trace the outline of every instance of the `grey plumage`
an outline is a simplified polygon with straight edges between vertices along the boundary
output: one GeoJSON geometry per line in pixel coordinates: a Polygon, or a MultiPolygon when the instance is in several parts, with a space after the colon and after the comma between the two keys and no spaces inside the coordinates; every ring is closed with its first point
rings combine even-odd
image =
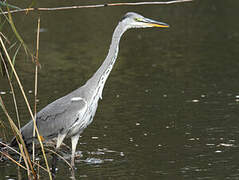
{"type": "MultiPolygon", "coordinates": [[[[90,79],[86,83],[86,84],[67,95],[51,103],[37,113],[36,120],[37,125],[40,135],[46,140],[57,138],[57,144],[56,148],[59,148],[61,144],[65,137],[71,137],[72,143],[72,160],[71,162],[74,166],[74,156],[79,136],[82,132],[92,121],[96,111],[98,104],[99,98],[102,98],[102,93],[104,85],[112,69],[118,54],[119,45],[120,39],[122,35],[127,29],[132,28],[159,27],[168,27],[168,25],[164,23],[145,18],[137,13],[127,13],[121,20],[115,30],[113,34],[112,40],[108,54],[104,62],[90,79]]],[[[36,138],[33,138],[33,122],[32,120],[21,129],[21,133],[26,143],[29,144],[36,138]]],[[[11,144],[12,146],[16,145],[16,141],[14,137],[11,144]]]]}
{"type": "MultiPolygon", "coordinates": [[[[73,92],[55,101],[48,105],[40,111],[37,114],[36,120],[37,126],[41,136],[46,140],[51,139],[58,136],[58,133],[63,133],[61,134],[68,133],[72,125],[77,119],[76,115],[78,111],[83,110],[86,106],[86,102],[83,100],[71,100],[72,98],[77,97],[84,97],[84,95],[80,92],[82,92],[81,87],[73,92]]],[[[21,130],[22,136],[23,136],[26,143],[28,144],[32,142],[33,128],[33,121],[30,121],[29,123],[24,126],[21,130]]]]}

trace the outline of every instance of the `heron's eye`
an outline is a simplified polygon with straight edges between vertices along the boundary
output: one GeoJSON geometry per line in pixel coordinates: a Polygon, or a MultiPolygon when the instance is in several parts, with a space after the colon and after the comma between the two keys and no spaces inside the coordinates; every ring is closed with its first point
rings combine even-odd
{"type": "Polygon", "coordinates": [[[134,20],[138,22],[142,22],[144,20],[141,18],[135,18],[134,20]]]}

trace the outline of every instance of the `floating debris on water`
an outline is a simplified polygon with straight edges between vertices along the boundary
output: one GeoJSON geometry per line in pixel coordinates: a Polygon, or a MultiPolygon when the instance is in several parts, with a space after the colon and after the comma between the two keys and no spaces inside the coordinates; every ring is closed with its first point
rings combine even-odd
{"type": "Polygon", "coordinates": [[[94,136],[90,138],[97,140],[95,139],[99,139],[99,137],[94,136]]]}
{"type": "Polygon", "coordinates": [[[1,96],[2,95],[5,95],[7,93],[4,91],[0,91],[1,96]]]}
{"type": "Polygon", "coordinates": [[[8,179],[6,180],[14,180],[16,179],[9,177],[11,176],[6,176],[4,177],[8,179]]]}
{"type": "Polygon", "coordinates": [[[163,95],[164,99],[165,98],[169,96],[166,94],[163,95]]]}
{"type": "Polygon", "coordinates": [[[99,148],[96,150],[105,152],[110,153],[116,152],[116,151],[108,149],[109,148],[101,148],[103,149],[99,148]]]}
{"type": "Polygon", "coordinates": [[[222,91],[218,91],[217,94],[222,94],[222,91]]]}
{"type": "Polygon", "coordinates": [[[192,141],[196,140],[200,140],[200,138],[191,138],[188,140],[192,141]]]}
{"type": "Polygon", "coordinates": [[[95,152],[90,152],[87,154],[98,155],[104,155],[105,153],[101,151],[97,151],[95,152]]]}
{"type": "Polygon", "coordinates": [[[206,144],[206,146],[215,146],[215,144],[206,144]]]}
{"type": "Polygon", "coordinates": [[[192,102],[193,103],[198,103],[200,101],[197,99],[193,99],[191,100],[187,100],[185,101],[190,103],[192,102]]]}
{"type": "Polygon", "coordinates": [[[124,152],[120,152],[120,156],[125,156],[124,152]]]}
{"type": "Polygon", "coordinates": [[[38,157],[35,158],[36,161],[40,161],[42,159],[38,157]]]}
{"type": "Polygon", "coordinates": [[[220,144],[216,146],[218,146],[231,147],[235,146],[234,145],[234,144],[221,143],[220,143],[220,144]]]}
{"type": "Polygon", "coordinates": [[[88,159],[84,160],[86,163],[91,164],[101,164],[105,161],[97,158],[86,158],[88,159]]]}
{"type": "Polygon", "coordinates": [[[137,122],[136,125],[137,126],[139,126],[141,124],[137,122]]]}
{"type": "Polygon", "coordinates": [[[85,175],[81,175],[78,177],[83,178],[87,178],[89,176],[85,175]]]}
{"type": "Polygon", "coordinates": [[[104,159],[103,161],[107,162],[111,162],[115,160],[113,159],[104,159]]]}

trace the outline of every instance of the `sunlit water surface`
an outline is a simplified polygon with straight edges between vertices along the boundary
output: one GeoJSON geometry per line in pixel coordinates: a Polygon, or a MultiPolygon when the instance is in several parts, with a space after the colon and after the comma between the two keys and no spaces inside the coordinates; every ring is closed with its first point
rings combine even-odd
{"type": "MultiPolygon", "coordinates": [[[[77,148],[81,153],[81,157],[77,157],[75,175],[77,179],[165,179],[212,180],[219,179],[226,180],[239,179],[238,151],[239,139],[239,113],[238,109],[239,99],[239,85],[238,81],[239,59],[239,26],[238,22],[239,10],[239,2],[230,0],[221,2],[216,1],[200,1],[175,5],[161,6],[116,7],[108,8],[74,10],[55,12],[41,12],[40,49],[39,53],[41,68],[39,72],[38,93],[38,109],[82,85],[95,71],[103,61],[107,53],[113,30],[121,16],[128,11],[135,11],[154,19],[164,21],[172,26],[168,29],[149,29],[131,30],[124,35],[121,42],[119,57],[107,82],[103,94],[103,100],[99,102],[99,107],[93,122],[83,133],[77,148]]],[[[30,48],[34,49],[35,45],[37,21],[37,14],[31,14],[27,16],[20,14],[13,15],[16,21],[16,26],[30,48]]],[[[31,103],[33,104],[34,78],[34,66],[30,60],[26,60],[23,50],[17,57],[17,69],[31,103]]],[[[8,84],[6,79],[0,78],[0,93],[11,115],[16,119],[12,100],[8,84]]],[[[0,179],[20,179],[16,166],[10,162],[2,162],[0,166],[0,179]]],[[[26,123],[30,118],[23,99],[17,90],[18,103],[22,124],[26,123]]],[[[69,179],[71,175],[69,168],[63,161],[59,161],[56,179],[69,179]]],[[[38,2],[40,7],[47,7],[66,6],[80,3],[76,1],[52,1],[47,3],[38,2]]],[[[9,141],[12,135],[9,127],[5,132],[9,141]]],[[[8,126],[7,120],[0,110],[0,118],[8,126]]],[[[23,180],[27,178],[25,171],[19,171],[23,180]]],[[[47,178],[47,173],[42,173],[43,178],[47,178]]],[[[101,1],[94,1],[91,3],[104,3],[101,1]]]]}

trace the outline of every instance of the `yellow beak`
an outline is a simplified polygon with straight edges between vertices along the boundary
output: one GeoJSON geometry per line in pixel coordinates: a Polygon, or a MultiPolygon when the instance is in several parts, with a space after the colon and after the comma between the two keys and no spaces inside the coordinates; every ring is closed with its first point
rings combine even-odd
{"type": "Polygon", "coordinates": [[[146,24],[152,27],[157,27],[166,28],[170,27],[168,24],[161,22],[146,18],[144,20],[145,23],[148,23],[146,24]]]}

